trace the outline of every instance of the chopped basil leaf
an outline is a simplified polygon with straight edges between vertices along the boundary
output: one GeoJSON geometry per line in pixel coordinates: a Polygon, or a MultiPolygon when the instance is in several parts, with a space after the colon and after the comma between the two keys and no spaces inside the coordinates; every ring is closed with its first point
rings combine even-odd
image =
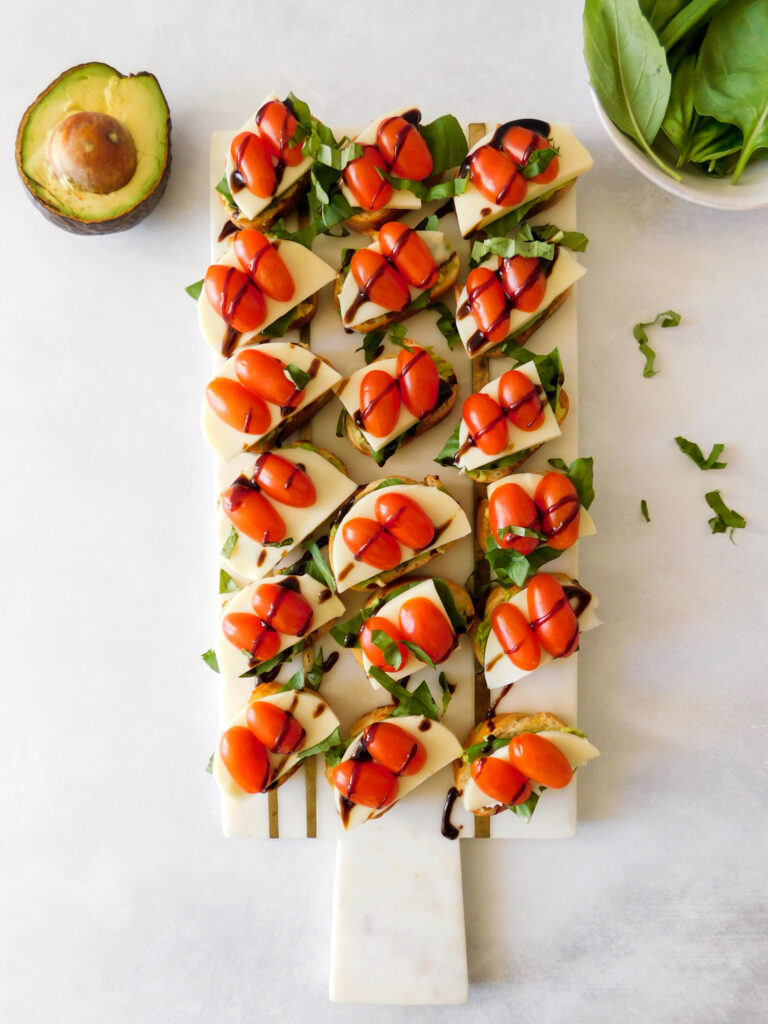
{"type": "Polygon", "coordinates": [[[551,408],[555,411],[558,403],[560,387],[564,378],[559,352],[557,348],[546,354],[535,354],[523,347],[516,345],[511,339],[507,339],[502,345],[503,353],[516,361],[516,367],[532,361],[536,368],[551,408]]]}
{"type": "Polygon", "coordinates": [[[337,726],[333,733],[317,744],[309,748],[297,752],[296,756],[298,761],[302,761],[307,758],[319,754],[325,754],[325,759],[327,767],[332,767],[339,763],[342,758],[346,748],[341,739],[340,728],[337,726]]]}
{"type": "Polygon", "coordinates": [[[225,174],[215,187],[215,190],[223,196],[229,206],[236,207],[236,204],[233,197],[226,178],[225,174]]]}
{"type": "Polygon", "coordinates": [[[453,693],[451,686],[448,682],[445,672],[441,671],[438,677],[438,682],[442,695],[442,713],[444,714],[452,697],[453,693]]]}
{"type": "Polygon", "coordinates": [[[444,607],[455,633],[461,634],[466,632],[466,622],[464,618],[458,610],[451,591],[446,581],[440,578],[433,578],[433,582],[439,598],[444,607]]]}
{"type": "Polygon", "coordinates": [[[554,258],[555,248],[554,244],[546,241],[524,239],[519,237],[522,232],[512,238],[500,237],[487,238],[483,241],[478,241],[473,244],[471,252],[471,264],[475,266],[482,262],[488,255],[494,255],[504,258],[510,258],[518,255],[528,257],[542,258],[550,261],[554,258]]]}
{"type": "Polygon", "coordinates": [[[292,537],[287,537],[277,541],[268,541],[264,542],[263,547],[281,548],[291,546],[295,543],[292,537]]]}
{"type": "Polygon", "coordinates": [[[468,148],[466,136],[457,119],[451,113],[442,116],[427,124],[418,126],[418,130],[426,142],[430,150],[433,160],[433,174],[439,174],[451,168],[460,166],[467,154],[468,148]]]}
{"type": "Polygon", "coordinates": [[[387,633],[380,629],[374,629],[371,634],[371,639],[373,643],[383,655],[385,663],[389,666],[391,671],[397,671],[402,667],[403,657],[401,651],[398,645],[387,633]]]}
{"type": "Polygon", "coordinates": [[[651,522],[649,513],[648,506],[646,499],[641,499],[640,506],[641,513],[643,517],[646,522],[651,522]]]}
{"type": "Polygon", "coordinates": [[[269,228],[269,233],[278,238],[295,242],[302,245],[307,248],[311,247],[319,232],[317,225],[312,223],[294,232],[288,230],[285,225],[282,217],[269,228]]]}
{"type": "Polygon", "coordinates": [[[300,669],[283,684],[279,692],[310,689],[315,691],[319,689],[325,671],[323,650],[319,649],[314,656],[312,664],[309,670],[300,669]]]}
{"type": "Polygon", "coordinates": [[[716,515],[708,520],[712,533],[724,533],[729,529],[732,543],[734,530],[746,527],[746,519],[739,513],[727,506],[723,500],[719,490],[714,490],[705,495],[706,502],[716,515]]]}
{"type": "Polygon", "coordinates": [[[537,806],[540,796],[540,792],[546,787],[540,787],[539,793],[532,792],[526,801],[518,804],[508,806],[508,809],[526,821],[530,820],[537,806]]]}
{"type": "Polygon", "coordinates": [[[212,649],[207,650],[209,651],[204,652],[201,656],[204,662],[214,671],[218,673],[220,671],[215,651],[212,649]]]}
{"type": "Polygon", "coordinates": [[[204,285],[204,278],[184,288],[186,293],[191,296],[194,300],[198,300],[202,292],[204,285]]]}
{"type": "Polygon", "coordinates": [[[231,593],[240,589],[239,585],[236,582],[224,569],[220,569],[219,578],[219,594],[231,593]]]}
{"type": "Polygon", "coordinates": [[[509,534],[525,538],[535,538],[541,541],[545,541],[548,539],[546,534],[527,527],[517,526],[519,525],[508,524],[498,531],[498,536],[500,539],[509,534]]]}
{"type": "Polygon", "coordinates": [[[408,715],[422,715],[433,720],[437,721],[439,717],[438,707],[425,682],[420,683],[414,692],[410,692],[379,668],[373,667],[369,670],[369,675],[394,697],[398,705],[391,717],[402,717],[408,715]]]}
{"type": "Polygon", "coordinates": [[[282,685],[279,692],[284,692],[294,690],[303,690],[304,686],[305,678],[303,670],[300,669],[290,677],[288,681],[282,685]]]}
{"type": "Polygon", "coordinates": [[[695,462],[701,470],[722,469],[726,467],[728,463],[717,461],[722,453],[725,447],[724,443],[714,444],[709,455],[705,458],[699,446],[681,436],[676,436],[674,439],[680,450],[695,462]]]}
{"type": "Polygon", "coordinates": [[[536,225],[533,229],[537,238],[557,244],[576,252],[581,252],[585,251],[588,245],[588,240],[587,236],[580,232],[574,231],[564,231],[552,224],[545,225],[536,225]]]}
{"type": "Polygon", "coordinates": [[[593,457],[581,457],[576,459],[567,467],[562,459],[548,459],[549,464],[566,475],[573,485],[577,492],[581,506],[588,511],[594,499],[595,495],[593,484],[593,457]]]}
{"type": "MultiPolygon", "coordinates": [[[[420,660],[432,668],[436,668],[437,666],[425,651],[415,644],[407,641],[403,641],[403,645],[410,651],[420,660]]],[[[392,666],[395,668],[399,668],[399,666],[392,666]]]]}
{"type": "Polygon", "coordinates": [[[312,379],[308,373],[301,368],[294,364],[289,363],[286,367],[285,371],[292,381],[295,386],[299,391],[303,391],[312,379]]]}
{"type": "MultiPolygon", "coordinates": [[[[330,630],[331,635],[341,646],[345,646],[345,637],[349,634],[358,634],[363,623],[367,619],[375,615],[384,603],[391,600],[422,582],[422,580],[417,579],[401,585],[388,592],[385,596],[374,600],[369,607],[365,607],[350,619],[332,626],[330,630]]],[[[359,646],[359,640],[352,646],[359,646]]]]}
{"type": "Polygon", "coordinates": [[[633,336],[638,341],[640,352],[644,355],[646,360],[643,372],[643,377],[650,378],[658,372],[654,368],[655,352],[648,343],[648,338],[645,328],[654,326],[660,323],[661,327],[665,328],[677,326],[681,321],[681,315],[673,310],[669,310],[658,314],[652,321],[635,323],[633,330],[633,336]]]}
{"type": "Polygon", "coordinates": [[[417,224],[414,230],[419,231],[435,231],[440,230],[440,226],[439,219],[436,214],[433,214],[425,218],[417,224]]]}
{"type": "Polygon", "coordinates": [[[306,140],[302,151],[305,157],[311,157],[318,162],[337,171],[343,171],[350,162],[362,156],[364,152],[363,146],[356,143],[350,143],[347,139],[343,139],[336,143],[323,142],[317,132],[313,132],[306,140]]]}
{"type": "Polygon", "coordinates": [[[451,351],[461,344],[461,339],[455,325],[455,316],[447,306],[441,302],[433,304],[432,309],[438,314],[437,327],[445,339],[451,351]]]}
{"type": "Polygon", "coordinates": [[[233,526],[220,552],[223,557],[229,558],[233,551],[238,541],[238,533],[234,526],[233,526]]]}
{"type": "Polygon", "coordinates": [[[478,649],[484,657],[486,647],[491,628],[490,616],[482,620],[477,626],[474,631],[473,640],[478,649]]]}
{"type": "Polygon", "coordinates": [[[533,151],[524,165],[519,168],[524,178],[530,179],[544,172],[555,157],[560,155],[558,147],[548,146],[533,151]]]}
{"type": "Polygon", "coordinates": [[[336,582],[328,564],[321,554],[319,547],[316,541],[313,540],[303,541],[303,548],[311,553],[312,560],[306,570],[307,574],[310,575],[318,581],[325,583],[332,593],[336,593],[337,589],[336,582]]]}
{"type": "Polygon", "coordinates": [[[386,332],[377,330],[366,333],[362,345],[355,349],[356,352],[362,350],[364,354],[365,363],[368,364],[374,360],[380,352],[382,347],[382,343],[386,332]]]}
{"type": "Polygon", "coordinates": [[[345,422],[348,415],[346,408],[342,407],[337,420],[335,435],[340,438],[344,436],[345,430],[345,422]]]}
{"type": "Polygon", "coordinates": [[[412,312],[424,308],[429,305],[430,297],[429,289],[422,292],[405,307],[405,312],[412,312]]]}
{"type": "Polygon", "coordinates": [[[404,347],[404,342],[408,328],[401,324],[397,324],[392,326],[388,333],[388,340],[394,345],[400,347],[404,347]]]}
{"type": "Polygon", "coordinates": [[[295,320],[297,313],[298,307],[293,307],[280,317],[259,331],[262,336],[270,338],[276,338],[283,337],[295,320]]]}
{"type": "Polygon", "coordinates": [[[400,178],[378,167],[376,172],[396,190],[406,190],[412,193],[423,202],[429,202],[453,197],[465,193],[470,177],[455,177],[428,187],[422,181],[400,178]]]}
{"type": "Polygon", "coordinates": [[[513,548],[501,548],[492,532],[488,538],[486,552],[486,556],[490,566],[502,585],[523,587],[528,578],[536,572],[546,563],[555,559],[562,553],[547,546],[539,546],[526,556],[513,548]]]}
{"type": "Polygon", "coordinates": [[[510,737],[499,737],[490,735],[483,740],[465,749],[461,756],[463,761],[469,764],[481,757],[487,756],[497,750],[508,746],[511,739],[510,737]]]}
{"type": "Polygon", "coordinates": [[[455,466],[455,458],[458,452],[460,446],[459,441],[459,436],[461,421],[460,421],[446,442],[443,448],[434,460],[437,463],[446,466],[455,466]]]}
{"type": "Polygon", "coordinates": [[[214,762],[215,752],[212,752],[208,761],[205,771],[210,774],[214,773],[213,772],[213,766],[214,762]]]}
{"type": "MultiPolygon", "coordinates": [[[[280,652],[273,658],[265,662],[260,663],[245,672],[241,673],[240,678],[249,678],[255,676],[260,676],[278,667],[303,648],[303,641],[300,641],[291,647],[280,652]]],[[[250,652],[244,651],[243,653],[250,657],[250,652]]]]}
{"type": "Polygon", "coordinates": [[[535,197],[528,201],[516,207],[507,214],[487,225],[483,229],[487,236],[503,236],[508,234],[527,217],[533,207],[543,204],[553,197],[557,191],[565,187],[568,182],[563,182],[556,187],[545,193],[535,197]]]}

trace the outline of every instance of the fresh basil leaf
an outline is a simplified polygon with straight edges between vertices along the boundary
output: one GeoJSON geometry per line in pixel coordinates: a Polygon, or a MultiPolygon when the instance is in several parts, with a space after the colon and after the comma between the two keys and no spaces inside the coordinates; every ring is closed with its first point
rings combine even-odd
{"type": "Polygon", "coordinates": [[[747,520],[739,513],[727,506],[722,498],[719,490],[714,490],[705,494],[705,499],[710,508],[715,512],[715,516],[708,520],[712,533],[724,533],[730,529],[730,538],[732,542],[735,529],[745,528],[747,520]]]}
{"type": "MultiPolygon", "coordinates": [[[[326,671],[325,658],[322,648],[319,648],[315,654],[312,664],[305,674],[305,685],[311,689],[318,690],[321,684],[324,675],[326,671]]],[[[338,659],[332,658],[333,664],[338,659]]]]}
{"type": "Polygon", "coordinates": [[[238,541],[238,533],[234,526],[233,526],[220,552],[223,557],[228,558],[230,557],[238,541]]]}
{"type": "Polygon", "coordinates": [[[491,568],[503,586],[514,586],[523,587],[528,578],[537,572],[542,566],[558,557],[562,552],[542,544],[527,555],[521,553],[513,548],[501,548],[492,532],[488,537],[486,549],[486,557],[491,568]]]}
{"type": "MultiPolygon", "coordinates": [[[[536,354],[523,347],[517,345],[512,339],[508,338],[502,345],[504,354],[515,360],[518,367],[527,363],[532,362],[536,368],[543,388],[551,407],[555,411],[558,403],[560,388],[564,378],[559,352],[557,348],[546,354],[536,354]]],[[[519,453],[515,453],[515,458],[519,458],[519,453]]]]}
{"type": "Polygon", "coordinates": [[[441,671],[438,677],[438,684],[440,688],[442,696],[441,701],[441,716],[444,714],[451,700],[456,687],[451,685],[448,681],[445,672],[441,671]]]}
{"type": "Polygon", "coordinates": [[[337,587],[335,579],[328,564],[321,554],[319,547],[316,541],[312,540],[304,540],[302,547],[311,554],[312,560],[307,570],[307,572],[320,582],[324,582],[332,594],[337,592],[337,587]],[[317,576],[310,571],[313,565],[317,571],[317,576]]]}
{"type": "Polygon", "coordinates": [[[204,652],[201,656],[206,665],[214,671],[218,673],[220,671],[215,651],[212,649],[207,650],[209,651],[204,652]]]}
{"type": "Polygon", "coordinates": [[[517,255],[528,257],[542,258],[551,261],[554,256],[555,248],[554,244],[544,241],[522,238],[518,235],[512,238],[500,237],[494,237],[488,238],[483,241],[477,241],[473,244],[471,252],[471,263],[475,266],[482,262],[488,255],[494,255],[504,258],[511,258],[517,255]]]}
{"type": "Polygon", "coordinates": [[[288,681],[283,684],[278,692],[285,692],[295,690],[299,691],[304,689],[305,677],[303,670],[300,669],[290,677],[288,681]]]}
{"type": "Polygon", "coordinates": [[[459,422],[447,440],[443,448],[434,460],[438,464],[446,466],[454,466],[456,456],[460,446],[459,437],[461,422],[459,422]]]}
{"type": "Polygon", "coordinates": [[[695,462],[698,467],[702,470],[717,470],[726,468],[728,462],[724,462],[717,461],[724,450],[725,445],[721,443],[713,445],[709,455],[705,458],[699,446],[681,436],[676,436],[674,439],[680,450],[695,462]]]}
{"type": "Polygon", "coordinates": [[[422,292],[406,306],[404,312],[413,312],[425,308],[430,302],[430,290],[426,290],[422,292]]]}
{"type": "Polygon", "coordinates": [[[269,338],[279,338],[284,336],[291,327],[296,318],[298,306],[289,310],[279,318],[263,328],[259,328],[260,335],[269,338]]]}
{"type": "MultiPolygon", "coordinates": [[[[422,648],[415,644],[407,641],[402,641],[403,645],[421,661],[428,665],[430,667],[436,669],[436,664],[422,648]]],[[[399,666],[393,666],[396,670],[399,666]]]]}
{"type": "Polygon", "coordinates": [[[573,485],[577,492],[581,506],[588,510],[594,500],[595,494],[593,483],[593,457],[578,457],[567,467],[562,459],[548,459],[549,464],[554,468],[565,474],[573,485]]]}
{"type": "Polygon", "coordinates": [[[390,717],[402,717],[410,715],[421,715],[435,721],[439,720],[439,713],[437,705],[426,683],[422,681],[412,693],[380,669],[373,667],[369,670],[369,675],[395,698],[397,706],[390,717]]]}
{"type": "Polygon", "coordinates": [[[532,231],[534,237],[540,240],[554,243],[575,252],[582,252],[586,250],[589,241],[586,235],[577,231],[565,231],[551,224],[533,226],[532,231]]]}
{"type": "Polygon", "coordinates": [[[306,226],[295,231],[288,230],[285,225],[282,217],[269,228],[269,233],[277,238],[292,241],[302,245],[306,248],[310,249],[318,234],[320,233],[317,225],[313,222],[306,226]]]}
{"type": "Polygon", "coordinates": [[[407,329],[403,324],[396,324],[389,329],[388,334],[388,339],[393,346],[404,347],[404,342],[406,337],[407,329]]]}
{"type": "MultiPolygon", "coordinates": [[[[293,656],[303,649],[303,641],[300,641],[290,647],[280,652],[273,658],[265,662],[260,663],[245,672],[241,673],[240,678],[247,678],[264,675],[283,664],[293,656]]],[[[250,652],[242,651],[246,656],[250,657],[250,652]]]]}
{"type": "Polygon", "coordinates": [[[370,363],[380,354],[382,348],[382,343],[385,336],[385,331],[376,330],[365,334],[362,345],[358,347],[355,351],[363,351],[366,365],[370,363]]]}
{"type": "Polygon", "coordinates": [[[660,323],[662,328],[676,327],[681,321],[681,315],[673,310],[669,310],[658,314],[652,321],[636,323],[633,328],[633,337],[638,341],[640,352],[647,358],[642,376],[649,378],[659,372],[654,369],[655,352],[650,346],[645,328],[652,327],[660,323]]]}
{"type": "Polygon", "coordinates": [[[298,391],[303,391],[309,383],[312,378],[306,371],[294,364],[290,363],[286,366],[285,371],[298,391]]]}
{"type": "Polygon", "coordinates": [[[646,499],[642,499],[640,503],[640,507],[641,513],[646,523],[651,521],[649,513],[648,506],[646,499]]]}
{"type": "Polygon", "coordinates": [[[377,173],[396,190],[406,190],[412,193],[424,203],[449,198],[465,193],[470,177],[452,178],[429,187],[421,181],[401,178],[391,174],[385,170],[377,167],[377,173]]]}
{"type": "Polygon", "coordinates": [[[214,762],[215,752],[212,752],[208,761],[205,771],[209,774],[213,774],[213,766],[214,762]]]}
{"type": "Polygon", "coordinates": [[[292,537],[286,537],[279,541],[268,541],[264,542],[263,547],[281,548],[291,546],[295,543],[292,537]]]}
{"type": "Polygon", "coordinates": [[[236,205],[230,189],[225,174],[215,187],[216,191],[223,196],[229,206],[236,207],[236,205]]]}
{"type": "Polygon", "coordinates": [[[530,820],[536,808],[540,797],[540,792],[546,787],[540,787],[539,793],[532,792],[526,801],[518,804],[508,805],[508,809],[526,821],[530,820]]]}
{"type": "Polygon", "coordinates": [[[481,757],[488,756],[497,750],[508,746],[510,742],[510,737],[506,737],[488,736],[483,740],[466,748],[461,756],[465,763],[469,764],[481,757]]]}
{"type": "Polygon", "coordinates": [[[415,230],[418,231],[436,231],[440,230],[440,224],[439,219],[436,214],[432,214],[425,218],[416,225],[415,230]]]}
{"type": "Polygon", "coordinates": [[[497,532],[500,539],[509,534],[521,537],[535,538],[541,541],[547,541],[547,535],[539,531],[529,528],[511,524],[510,523],[497,532]]]}
{"type": "Polygon", "coordinates": [[[555,157],[559,156],[560,152],[558,148],[553,146],[548,146],[537,150],[533,150],[525,164],[519,168],[524,178],[530,179],[544,172],[555,157]]]}
{"type": "Polygon", "coordinates": [[[461,345],[461,339],[455,324],[455,314],[442,302],[433,303],[432,309],[438,314],[437,327],[445,339],[450,350],[454,350],[456,347],[461,345]]]}
{"type": "Polygon", "coordinates": [[[389,666],[391,671],[397,671],[401,668],[403,661],[403,657],[400,649],[398,645],[387,633],[380,629],[374,629],[371,633],[371,639],[373,643],[379,650],[384,658],[385,663],[389,666]]]}
{"type": "Polygon", "coordinates": [[[465,633],[467,626],[465,619],[458,610],[452,593],[449,586],[445,580],[440,578],[433,578],[433,583],[441,602],[450,621],[454,631],[458,635],[465,633]]]}
{"type": "Polygon", "coordinates": [[[426,142],[433,159],[433,175],[437,175],[451,168],[460,166],[468,153],[468,144],[464,131],[458,121],[453,115],[446,114],[427,124],[418,126],[418,130],[426,142]]]}
{"type": "Polygon", "coordinates": [[[342,407],[337,420],[335,436],[340,438],[344,436],[345,432],[345,424],[348,414],[346,408],[342,407]]]}
{"type": "Polygon", "coordinates": [[[324,754],[327,767],[332,767],[340,762],[347,748],[341,739],[340,727],[337,727],[328,737],[317,744],[304,750],[298,751],[296,755],[298,761],[302,761],[309,757],[319,754],[324,754]]]}
{"type": "Polygon", "coordinates": [[[321,140],[317,133],[312,133],[304,143],[303,152],[305,156],[311,157],[316,161],[339,172],[344,170],[351,161],[360,158],[364,152],[363,146],[343,140],[338,144],[329,144],[321,140]]]}
{"type": "Polygon", "coordinates": [[[236,582],[224,569],[220,569],[219,578],[219,594],[233,593],[241,588],[236,582]]]}
{"type": "Polygon", "coordinates": [[[677,181],[681,177],[663,162],[651,146],[660,129],[671,93],[671,78],[664,50],[651,26],[640,10],[636,0],[586,0],[583,14],[584,52],[592,86],[606,114],[619,129],[635,141],[658,166],[677,181]]]}
{"type": "Polygon", "coordinates": [[[312,116],[310,108],[308,104],[290,92],[286,98],[285,105],[289,107],[300,125],[308,129],[311,126],[312,116]]]}
{"type": "Polygon", "coordinates": [[[184,288],[186,293],[191,296],[194,300],[198,300],[202,292],[204,285],[204,278],[184,288]]]}

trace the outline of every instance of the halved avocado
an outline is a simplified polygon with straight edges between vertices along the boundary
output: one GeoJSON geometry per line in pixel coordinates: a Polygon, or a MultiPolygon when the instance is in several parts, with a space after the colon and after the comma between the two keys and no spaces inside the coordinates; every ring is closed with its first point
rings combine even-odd
{"type": "Polygon", "coordinates": [[[65,71],[27,108],[18,131],[16,147],[17,168],[29,194],[42,213],[61,228],[80,234],[102,234],[131,228],[152,211],[165,191],[171,163],[169,106],[155,77],[147,72],[125,76],[103,63],[86,63],[65,71]]]}

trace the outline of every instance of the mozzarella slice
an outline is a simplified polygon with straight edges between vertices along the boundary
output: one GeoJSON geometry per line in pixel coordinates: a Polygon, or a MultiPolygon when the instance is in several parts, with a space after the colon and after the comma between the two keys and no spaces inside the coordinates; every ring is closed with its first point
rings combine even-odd
{"type": "MultiPolygon", "coordinates": [[[[547,309],[552,302],[574,284],[586,271],[569,251],[560,246],[552,271],[546,279],[546,289],[538,310],[530,313],[513,308],[510,312],[509,334],[522,330],[543,311],[547,309]]],[[[477,322],[470,311],[463,316],[457,316],[456,326],[467,354],[474,358],[493,345],[488,343],[470,353],[468,346],[469,341],[478,329],[477,322]]],[[[501,266],[501,258],[493,255],[479,265],[495,271],[501,266]]],[[[467,301],[466,284],[462,289],[457,300],[457,310],[461,310],[467,301]]]]}
{"type": "MultiPolygon", "coordinates": [[[[282,448],[274,453],[290,462],[303,467],[315,486],[316,500],[311,507],[299,508],[286,505],[268,496],[286,525],[286,537],[291,539],[291,543],[279,547],[263,545],[241,532],[229,557],[221,556],[222,567],[229,573],[252,580],[265,576],[294,548],[353,494],[358,486],[319,453],[305,448],[282,448]]],[[[256,461],[252,455],[241,455],[230,463],[233,483],[241,474],[251,478],[256,461]]],[[[217,539],[221,549],[230,535],[233,524],[219,506],[217,521],[217,539]]]]}
{"type": "MultiPolygon", "coordinates": [[[[369,301],[363,302],[348,322],[344,317],[358,294],[358,285],[350,271],[346,276],[339,297],[339,303],[342,320],[346,327],[353,327],[391,312],[384,307],[369,301]]],[[[453,253],[444,233],[439,231],[419,231],[416,232],[428,247],[438,267],[449,260],[453,253]]],[[[408,285],[410,301],[414,301],[425,290],[408,285]]],[[[380,254],[381,250],[378,240],[366,248],[380,254]]]]}
{"type": "MultiPolygon", "coordinates": [[[[492,455],[485,454],[478,446],[469,447],[461,456],[457,463],[460,470],[476,469],[559,436],[561,431],[549,402],[542,395],[544,420],[541,426],[535,430],[529,431],[520,430],[508,418],[508,443],[502,452],[492,455]]],[[[536,385],[541,387],[540,377],[533,361],[513,367],[526,375],[536,385]]],[[[500,376],[481,389],[481,392],[489,395],[498,402],[500,376]]],[[[466,442],[469,432],[463,417],[460,423],[459,440],[460,448],[466,442]]]]}
{"type": "MultiPolygon", "coordinates": [[[[338,719],[327,703],[317,693],[306,691],[287,691],[260,698],[263,702],[271,704],[291,714],[305,730],[305,737],[299,750],[288,755],[268,751],[268,757],[271,768],[271,782],[274,783],[292,769],[299,759],[298,755],[302,749],[308,749],[328,738],[340,724],[338,719]]],[[[237,803],[256,795],[243,790],[234,780],[223,762],[217,744],[213,762],[213,775],[223,795],[237,803]]],[[[247,727],[247,717],[248,704],[238,712],[227,728],[235,726],[247,727]]]]}
{"type": "MultiPolygon", "coordinates": [[[[491,627],[484,654],[484,666],[486,683],[489,689],[494,689],[508,685],[538,670],[553,660],[552,656],[541,647],[540,662],[536,669],[529,671],[518,668],[504,651],[494,631],[491,627]]],[[[600,621],[596,614],[597,600],[592,594],[590,602],[578,618],[580,634],[599,625],[600,621]]],[[[508,601],[522,612],[526,619],[530,621],[527,605],[527,589],[526,587],[508,601]]]]}
{"type": "MultiPolygon", "coordinates": [[[[512,474],[490,484],[487,489],[487,496],[489,500],[494,491],[499,487],[509,483],[517,483],[532,500],[539,482],[543,478],[543,474],[529,473],[512,474]]],[[[596,527],[590,514],[584,507],[580,506],[578,538],[596,534],[596,527]]]]}
{"type": "MultiPolygon", "coordinates": [[[[360,412],[360,388],[365,375],[372,370],[382,370],[390,374],[394,379],[397,375],[397,356],[378,360],[361,368],[339,384],[335,392],[354,421],[355,413],[360,412]]],[[[378,451],[384,448],[389,442],[420,422],[401,401],[398,418],[392,430],[384,437],[377,437],[356,425],[372,449],[378,451]]]]}
{"type": "MultiPolygon", "coordinates": [[[[558,175],[551,182],[539,183],[528,181],[523,203],[527,203],[534,199],[562,186],[589,170],[594,162],[586,149],[564,125],[554,123],[549,126],[554,145],[560,149],[558,175]]],[[[485,197],[470,180],[464,193],[454,197],[454,207],[462,237],[466,237],[474,231],[511,212],[516,206],[501,207],[495,204],[485,197]]],[[[469,150],[468,156],[492,139],[494,132],[489,132],[469,150]]]]}
{"type": "MultiPolygon", "coordinates": [[[[554,744],[565,754],[574,770],[599,755],[599,750],[585,737],[559,730],[545,730],[538,734],[549,740],[554,744]]],[[[497,806],[499,804],[486,794],[470,776],[463,793],[462,798],[465,808],[470,812],[497,806]]],[[[507,760],[508,748],[504,747],[492,752],[489,756],[501,758],[507,760]]]]}
{"type": "MultiPolygon", "coordinates": [[[[246,586],[232,597],[223,607],[221,616],[234,613],[254,613],[251,600],[256,589],[265,583],[284,584],[288,581],[294,580],[300,594],[310,603],[314,612],[309,633],[315,632],[318,628],[343,614],[344,607],[341,601],[323,584],[308,576],[283,576],[277,575],[259,580],[246,586]]],[[[220,622],[215,648],[220,673],[224,682],[244,675],[253,667],[248,656],[231,644],[224,634],[220,622]]],[[[301,642],[302,638],[278,633],[280,643],[278,654],[301,642]]]]}
{"type": "MultiPolygon", "coordinates": [[[[450,619],[445,610],[433,581],[429,579],[414,586],[393,598],[376,611],[376,616],[384,618],[399,628],[399,611],[406,602],[415,597],[424,597],[430,600],[444,612],[446,619],[450,626],[450,619]]],[[[392,679],[399,680],[423,668],[424,664],[410,650],[400,669],[387,673],[392,679]]],[[[383,689],[380,684],[370,677],[371,663],[363,652],[363,667],[374,690],[381,692],[383,689]]]]}
{"type": "MultiPolygon", "coordinates": [[[[422,743],[426,750],[426,760],[422,769],[414,776],[402,776],[398,778],[398,794],[395,803],[452,761],[461,755],[462,750],[461,745],[452,732],[439,723],[419,715],[397,717],[393,722],[422,743]]],[[[350,831],[369,819],[380,814],[376,809],[350,803],[344,800],[340,792],[333,786],[334,799],[346,831],[350,831]]],[[[347,749],[342,760],[349,760],[360,745],[360,738],[356,737],[347,749]]]]}
{"type": "MultiPolygon", "coordinates": [[[[293,364],[310,374],[311,378],[303,392],[301,399],[292,410],[291,415],[318,399],[342,380],[341,375],[331,366],[303,346],[287,342],[278,341],[259,344],[258,350],[279,359],[286,365],[293,364]]],[[[262,434],[251,434],[240,432],[219,418],[204,397],[201,418],[201,424],[204,437],[220,459],[226,461],[249,449],[284,420],[279,405],[266,404],[271,418],[267,430],[262,434]]],[[[219,367],[216,376],[236,380],[235,355],[219,367]]]]}
{"type": "MultiPolygon", "coordinates": [[[[469,520],[463,510],[448,493],[438,488],[421,484],[406,484],[384,487],[367,494],[355,502],[338,527],[333,540],[332,557],[339,593],[380,574],[380,570],[355,559],[343,539],[343,525],[351,519],[362,518],[376,519],[375,510],[376,502],[381,495],[391,493],[403,494],[416,501],[430,518],[436,529],[437,535],[429,546],[421,551],[429,551],[452,543],[470,532],[469,520]]],[[[421,553],[401,544],[401,565],[421,553]]]]}
{"type": "MultiPolygon", "coordinates": [[[[198,321],[204,338],[217,355],[228,355],[260,337],[265,329],[304,300],[313,295],[336,278],[337,272],[302,244],[286,240],[275,240],[275,245],[294,282],[295,290],[291,299],[283,302],[277,301],[265,295],[266,317],[258,329],[240,334],[232,331],[211,304],[203,286],[198,301],[198,321]]],[[[242,269],[234,253],[229,251],[217,261],[218,265],[242,269]]]]}
{"type": "MultiPolygon", "coordinates": [[[[248,219],[253,219],[278,197],[283,194],[308,171],[312,164],[312,160],[309,156],[294,166],[284,165],[282,176],[273,195],[266,197],[257,196],[246,188],[235,191],[231,189],[231,180],[235,165],[231,155],[231,145],[227,144],[225,167],[226,181],[232,192],[233,199],[236,205],[248,219]]],[[[260,134],[256,121],[256,115],[263,105],[270,101],[280,99],[276,94],[270,93],[257,110],[235,134],[237,135],[245,131],[260,134]]]]}

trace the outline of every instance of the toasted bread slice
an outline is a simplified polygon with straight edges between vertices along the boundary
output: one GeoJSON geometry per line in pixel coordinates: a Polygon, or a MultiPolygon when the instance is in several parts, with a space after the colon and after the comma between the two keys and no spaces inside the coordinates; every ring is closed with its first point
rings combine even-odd
{"type": "Polygon", "coordinates": [[[295,182],[283,193],[278,196],[254,218],[248,218],[236,205],[232,205],[221,193],[220,197],[229,218],[238,228],[253,228],[263,231],[268,230],[279,218],[284,217],[298,207],[308,189],[310,180],[310,171],[295,182]]]}
{"type": "Polygon", "coordinates": [[[344,221],[344,226],[355,232],[368,235],[374,235],[384,223],[399,219],[407,213],[414,212],[409,209],[394,209],[385,207],[379,210],[371,211],[362,210],[344,221]]]}

